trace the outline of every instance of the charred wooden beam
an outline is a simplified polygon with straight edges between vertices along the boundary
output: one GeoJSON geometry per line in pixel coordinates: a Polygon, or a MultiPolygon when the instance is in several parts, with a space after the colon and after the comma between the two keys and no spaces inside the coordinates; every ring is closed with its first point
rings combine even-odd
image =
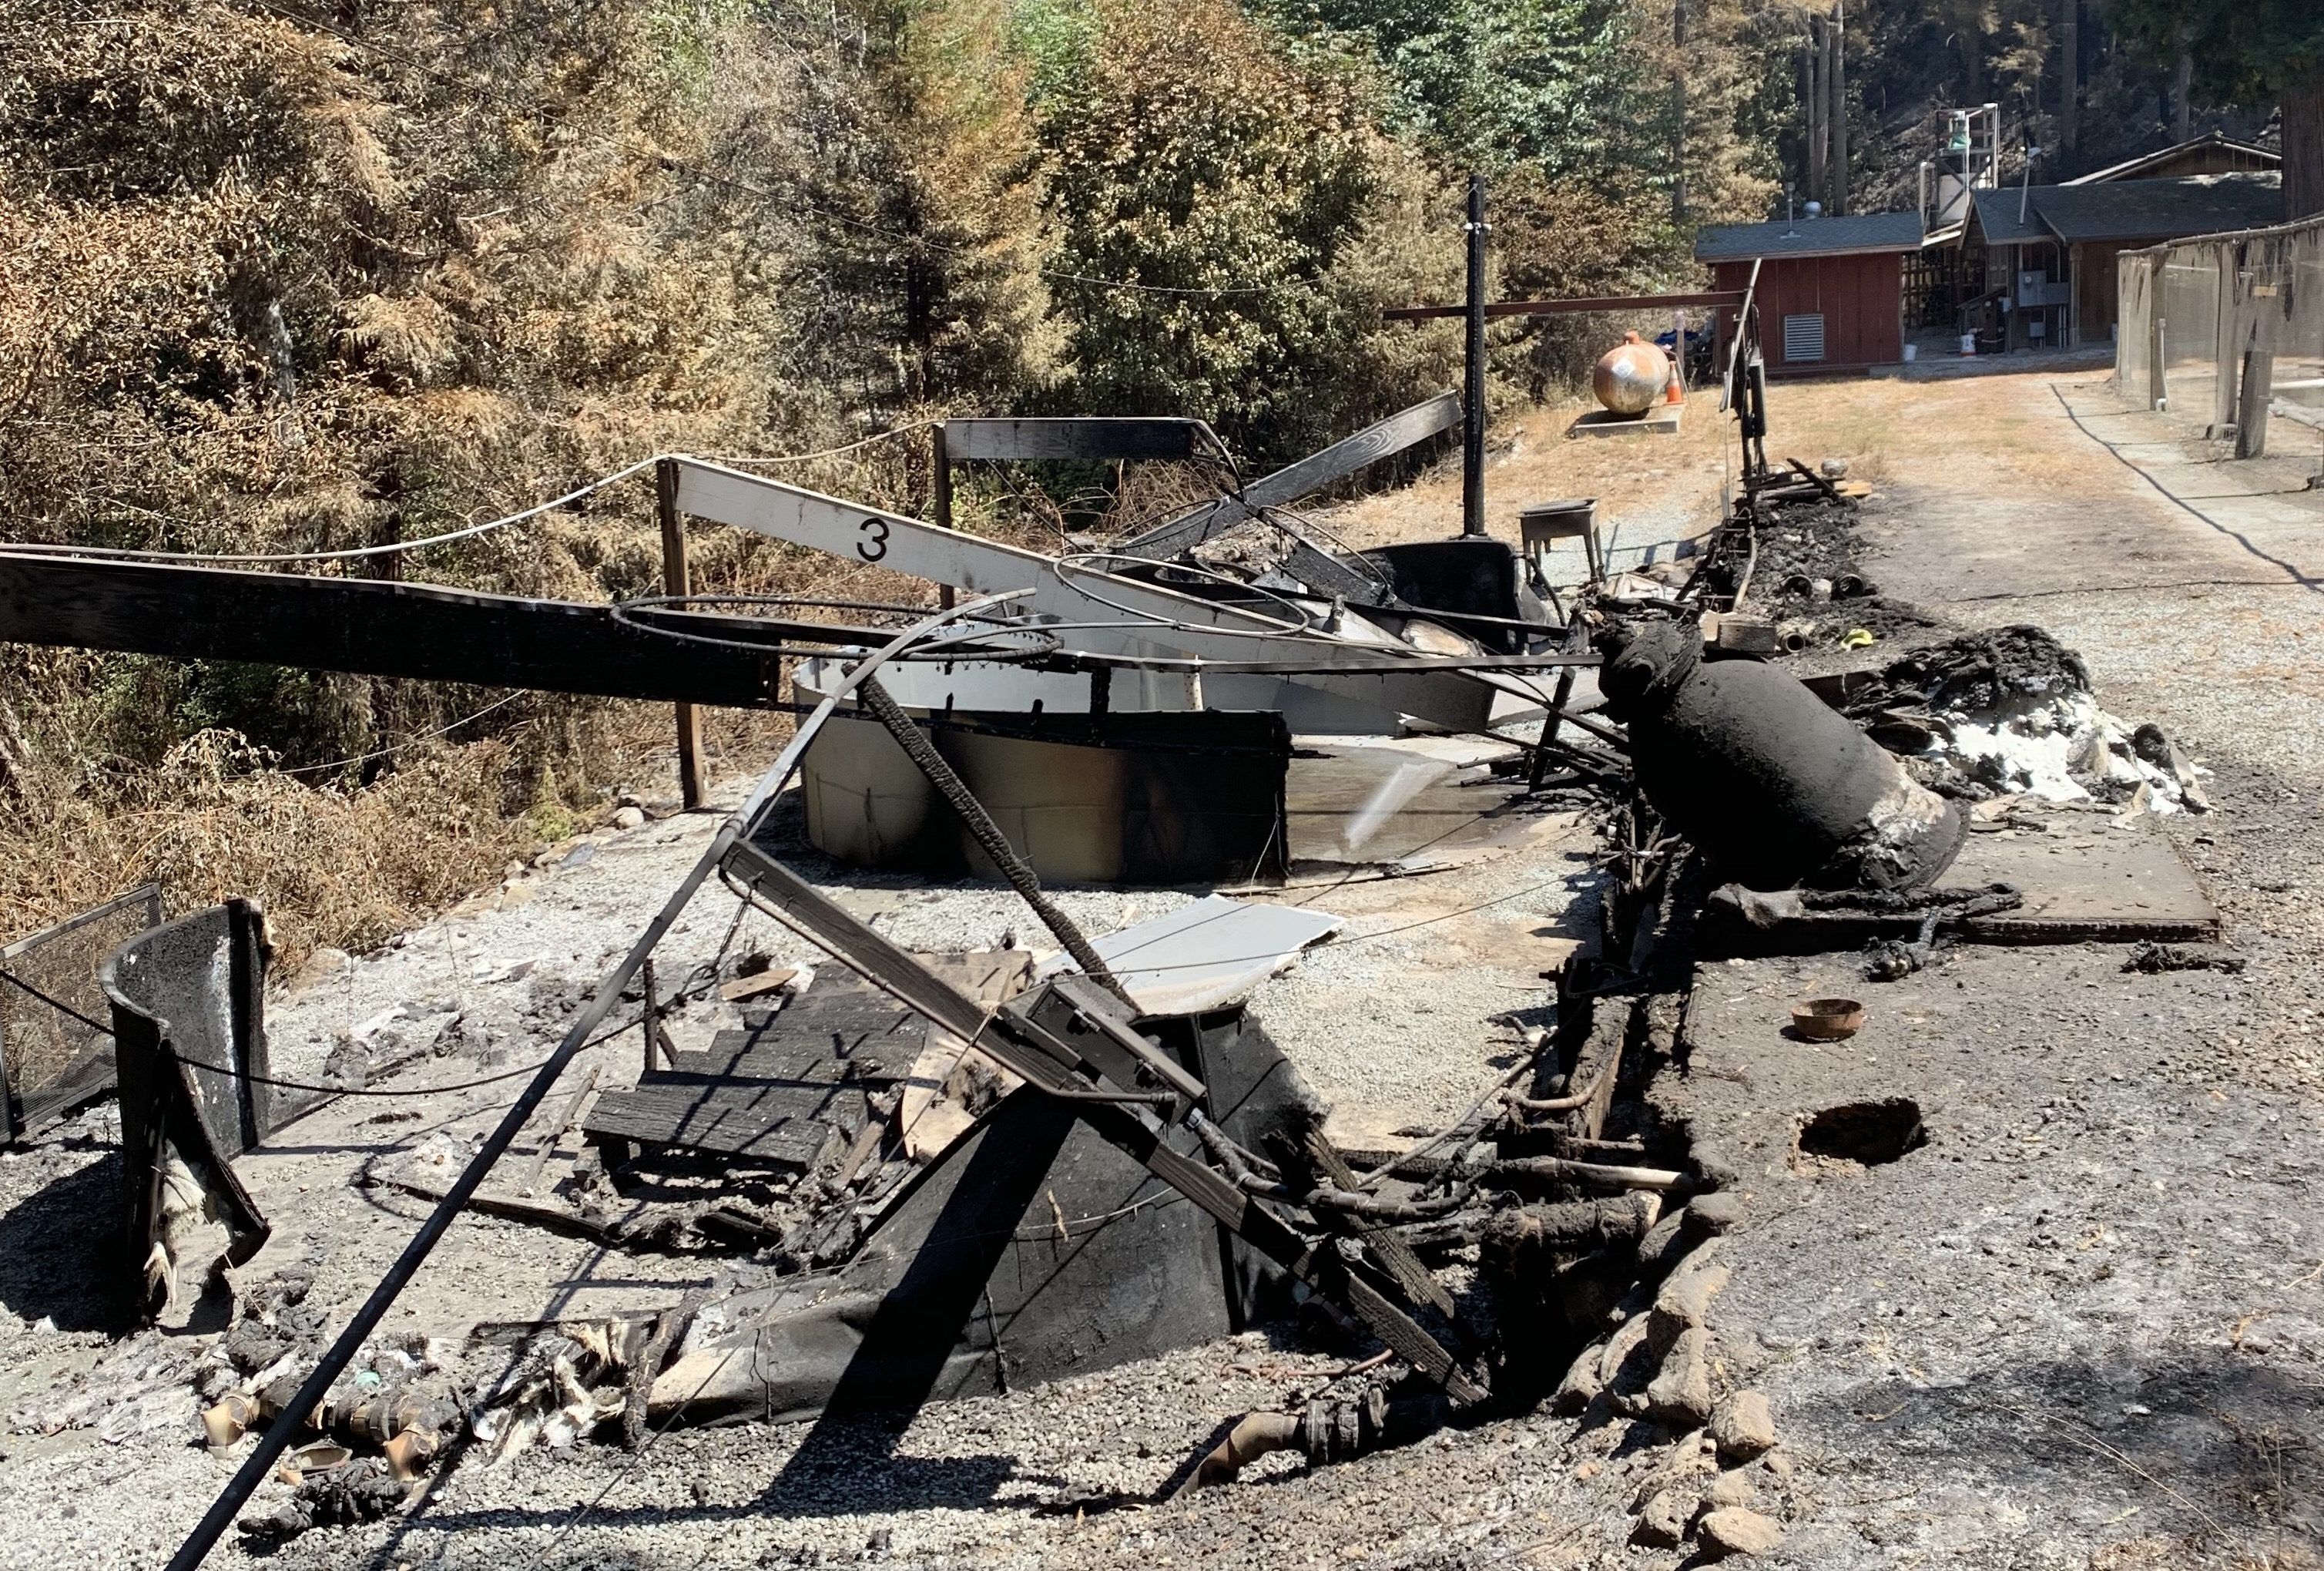
{"type": "Polygon", "coordinates": [[[0,551],[0,641],[115,651],[180,658],[247,661],[301,668],[639,699],[683,700],[735,707],[766,707],[776,700],[777,662],[784,642],[878,645],[887,635],[862,629],[802,622],[642,609],[623,618],[612,606],[506,596],[401,583],[0,551]],[[721,642],[700,642],[663,635],[652,627],[696,632],[721,642]]]}

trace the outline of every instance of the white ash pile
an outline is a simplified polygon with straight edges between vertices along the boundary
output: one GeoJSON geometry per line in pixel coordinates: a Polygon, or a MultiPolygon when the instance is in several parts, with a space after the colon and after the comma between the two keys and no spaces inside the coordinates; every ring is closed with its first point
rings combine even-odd
{"type": "Polygon", "coordinates": [[[1965,801],[2028,795],[2055,803],[2095,801],[2135,812],[2209,811],[2199,770],[2157,725],[2127,724],[2098,707],[2081,658],[2038,626],[2018,624],[1960,636],[1913,651],[1847,694],[1842,706],[1931,789],[1965,801]]]}

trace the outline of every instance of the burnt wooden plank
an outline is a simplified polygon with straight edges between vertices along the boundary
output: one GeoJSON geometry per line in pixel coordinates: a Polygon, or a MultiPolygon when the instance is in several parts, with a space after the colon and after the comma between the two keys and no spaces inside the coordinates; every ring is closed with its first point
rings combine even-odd
{"type": "Polygon", "coordinates": [[[695,1075],[682,1070],[656,1070],[642,1077],[631,1095],[642,1095],[652,1103],[687,1099],[705,1107],[715,1107],[765,1121],[783,1119],[811,1120],[830,1124],[852,1139],[870,1117],[874,1088],[854,1084],[760,1080],[736,1081],[724,1077],[695,1075]]]}
{"type": "Polygon", "coordinates": [[[679,1053],[670,1062],[670,1070],[706,1078],[830,1085],[851,1083],[873,1086],[890,1086],[907,1077],[922,1048],[921,1033],[915,1031],[876,1044],[871,1051],[841,1058],[812,1046],[766,1044],[733,1049],[679,1053]]]}
{"type": "Polygon", "coordinates": [[[639,1088],[602,1096],[585,1122],[584,1133],[593,1141],[622,1141],[651,1147],[752,1159],[770,1165],[807,1171],[839,1148],[846,1137],[837,1126],[791,1114],[788,1102],[754,1095],[768,1088],[687,1084],[639,1088]]]}
{"type": "MultiPolygon", "coordinates": [[[[641,699],[685,700],[737,707],[768,707],[778,699],[776,652],[664,637],[617,619],[610,606],[487,594],[383,580],[325,578],[0,551],[0,641],[118,651],[171,657],[250,661],[309,669],[641,699]]],[[[752,642],[784,638],[844,639],[852,629],[694,614],[643,612],[641,618],[752,642]]]]}
{"type": "Polygon", "coordinates": [[[1201,422],[1185,418],[1074,417],[1045,419],[955,419],[944,423],[945,447],[949,460],[1120,460],[1185,459],[1195,457],[1201,443],[1201,422]]]}

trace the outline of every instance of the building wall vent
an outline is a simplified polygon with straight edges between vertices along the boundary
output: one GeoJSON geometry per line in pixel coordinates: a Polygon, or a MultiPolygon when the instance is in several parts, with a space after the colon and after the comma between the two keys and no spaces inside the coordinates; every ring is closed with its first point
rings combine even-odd
{"type": "Polygon", "coordinates": [[[1823,361],[1825,357],[1825,318],[1821,312],[1785,315],[1783,319],[1784,358],[1786,363],[1812,363],[1823,361]]]}

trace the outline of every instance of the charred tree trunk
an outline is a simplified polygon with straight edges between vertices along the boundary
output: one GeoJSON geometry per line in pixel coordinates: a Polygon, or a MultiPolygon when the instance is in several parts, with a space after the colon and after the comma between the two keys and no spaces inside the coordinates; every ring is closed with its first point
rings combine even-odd
{"type": "Polygon", "coordinates": [[[1827,102],[1823,86],[1823,51],[1821,18],[1812,17],[1803,68],[1803,95],[1805,109],[1806,132],[1804,200],[1821,202],[1826,180],[1825,114],[1827,102]]]}
{"type": "Polygon", "coordinates": [[[1687,211],[1686,149],[1686,97],[1687,0],[1673,0],[1673,55],[1672,76],[1673,134],[1673,216],[1674,223],[1684,225],[1687,211]]]}
{"type": "Polygon", "coordinates": [[[2324,213],[2324,71],[2287,85],[2281,100],[2284,215],[2288,220],[2324,213]]]}

